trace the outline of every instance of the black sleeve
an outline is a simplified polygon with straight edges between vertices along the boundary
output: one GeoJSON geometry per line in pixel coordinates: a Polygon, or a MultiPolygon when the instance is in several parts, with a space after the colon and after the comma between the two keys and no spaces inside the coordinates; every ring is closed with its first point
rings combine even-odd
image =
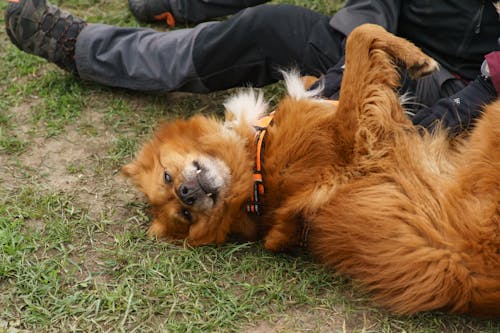
{"type": "Polygon", "coordinates": [[[383,27],[390,32],[395,33],[397,29],[398,19],[402,0],[348,0],[343,8],[338,11],[332,18],[330,21],[330,25],[335,29],[347,36],[353,29],[362,24],[367,23],[377,24],[383,27]]]}
{"type": "Polygon", "coordinates": [[[497,98],[497,93],[491,81],[480,76],[473,81],[463,89],[451,96],[441,99],[429,108],[425,108],[420,110],[413,116],[412,120],[415,125],[419,125],[433,132],[437,125],[448,129],[451,136],[454,136],[464,130],[470,129],[476,119],[481,115],[484,105],[491,103],[497,98]]]}

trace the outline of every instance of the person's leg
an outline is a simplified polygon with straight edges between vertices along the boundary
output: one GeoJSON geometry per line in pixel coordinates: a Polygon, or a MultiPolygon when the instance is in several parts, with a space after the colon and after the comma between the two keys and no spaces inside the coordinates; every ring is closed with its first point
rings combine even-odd
{"type": "Polygon", "coordinates": [[[303,75],[312,75],[319,76],[323,74],[341,58],[341,44],[343,36],[329,25],[329,17],[302,7],[287,5],[262,5],[243,10],[230,19],[222,23],[208,26],[199,33],[194,44],[193,53],[193,62],[198,76],[204,84],[210,91],[225,89],[237,86],[250,85],[259,87],[282,79],[280,70],[285,70],[295,68],[300,70],[303,75]]]}
{"type": "Polygon", "coordinates": [[[166,20],[168,25],[173,26],[177,23],[199,23],[212,19],[233,14],[245,8],[258,5],[270,1],[268,0],[128,0],[130,9],[133,15],[140,21],[147,22],[166,20]]]}
{"type": "Polygon", "coordinates": [[[81,77],[107,85],[145,91],[176,91],[207,92],[245,85],[262,86],[279,80],[281,76],[279,69],[299,68],[304,74],[320,75],[340,58],[339,46],[342,37],[329,26],[327,16],[299,7],[284,5],[280,6],[262,5],[244,10],[226,21],[205,23],[190,29],[182,29],[163,33],[148,29],[121,28],[103,25],[90,25],[83,30],[78,39],[76,47],[76,63],[81,77]]]}
{"type": "Polygon", "coordinates": [[[198,76],[192,60],[193,46],[197,36],[206,26],[217,23],[205,23],[191,29],[183,29],[166,32],[159,32],[151,29],[133,28],[124,28],[99,24],[90,24],[83,30],[77,39],[75,57],[77,69],[81,78],[109,86],[125,88],[134,90],[155,92],[184,91],[203,93],[209,92],[198,76]]]}
{"type": "MultiPolygon", "coordinates": [[[[107,85],[145,91],[175,91],[207,92],[247,84],[260,86],[280,80],[279,68],[297,67],[305,74],[320,74],[338,60],[340,39],[328,24],[328,17],[300,7],[262,5],[242,11],[227,21],[206,23],[191,29],[183,29],[164,33],[146,29],[121,28],[103,25],[87,25],[78,35],[74,52],[78,74],[83,78],[107,85]]],[[[50,59],[36,48],[24,47],[27,39],[37,40],[44,15],[29,16],[33,11],[23,11],[24,7],[31,8],[33,3],[45,6],[44,0],[20,0],[22,16],[9,5],[6,17],[7,29],[14,43],[25,51],[50,59]],[[34,27],[28,37],[23,27],[29,25],[34,27]],[[20,30],[11,28],[20,25],[20,30]]]]}

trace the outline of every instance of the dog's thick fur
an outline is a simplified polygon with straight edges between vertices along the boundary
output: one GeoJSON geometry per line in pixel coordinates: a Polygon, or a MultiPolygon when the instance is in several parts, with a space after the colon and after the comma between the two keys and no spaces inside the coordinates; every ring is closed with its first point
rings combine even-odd
{"type": "Polygon", "coordinates": [[[146,144],[135,161],[122,169],[149,198],[155,218],[149,232],[156,237],[173,239],[186,238],[193,245],[224,242],[229,234],[237,234],[248,240],[263,238],[265,247],[273,251],[282,251],[298,245],[302,228],[308,229],[307,248],[323,263],[357,280],[371,292],[378,303],[397,313],[408,314],[435,309],[486,316],[500,316],[500,101],[486,107],[470,138],[451,144],[444,131],[433,134],[422,134],[407,118],[395,91],[399,81],[396,63],[403,66],[416,77],[427,74],[436,68],[436,63],[408,41],[394,36],[376,25],[364,25],[354,30],[349,36],[346,48],[346,67],[338,106],[314,97],[314,92],[307,92],[296,76],[287,77],[289,96],[283,99],[276,109],[273,124],[269,127],[264,150],[263,172],[265,192],[262,198],[263,216],[249,216],[244,208],[253,189],[254,143],[253,121],[267,111],[265,103],[251,89],[225,103],[228,114],[225,123],[199,116],[163,125],[152,140],[146,144]]]}

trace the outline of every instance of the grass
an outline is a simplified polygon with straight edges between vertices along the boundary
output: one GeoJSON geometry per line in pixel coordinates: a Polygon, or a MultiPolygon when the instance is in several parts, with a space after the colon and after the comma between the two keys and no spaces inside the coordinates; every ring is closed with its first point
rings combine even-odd
{"type": "Polygon", "coordinates": [[[76,328],[84,330],[109,330],[122,329],[126,331],[163,328],[169,331],[208,331],[237,329],[241,321],[250,321],[256,317],[267,318],[272,312],[283,311],[291,304],[329,305],[329,299],[318,304],[315,297],[324,293],[324,289],[335,290],[337,282],[330,275],[300,258],[272,255],[251,244],[234,244],[218,248],[208,247],[195,249],[147,240],[144,235],[142,224],[146,218],[141,214],[134,216],[126,231],[118,233],[112,231],[114,222],[107,218],[93,219],[75,204],[74,199],[61,193],[51,193],[35,187],[23,187],[18,194],[3,193],[4,200],[0,202],[0,245],[2,249],[0,272],[8,289],[0,294],[3,306],[2,323],[14,324],[21,314],[23,327],[35,329],[59,328],[64,331],[76,328]]]}
{"type": "MultiPolygon", "coordinates": [[[[21,52],[9,42],[4,30],[0,30],[0,212],[0,332],[64,331],[109,332],[233,332],[500,332],[497,322],[433,313],[409,317],[396,317],[376,308],[354,284],[315,264],[306,254],[299,252],[288,255],[274,255],[263,250],[261,244],[228,244],[223,246],[195,248],[153,241],[144,236],[149,219],[145,200],[118,175],[119,167],[127,162],[161,119],[188,116],[195,113],[221,114],[223,100],[229,92],[200,95],[180,94],[150,95],[99,86],[73,77],[41,59],[21,52]]],[[[58,4],[90,21],[127,26],[139,26],[127,10],[126,1],[74,0],[58,4]]],[[[338,10],[339,2],[326,0],[284,1],[328,13],[338,10]]],[[[266,96],[276,100],[281,93],[281,86],[277,84],[265,89],[266,96]]],[[[5,11],[6,2],[1,2],[0,11],[5,11]]]]}

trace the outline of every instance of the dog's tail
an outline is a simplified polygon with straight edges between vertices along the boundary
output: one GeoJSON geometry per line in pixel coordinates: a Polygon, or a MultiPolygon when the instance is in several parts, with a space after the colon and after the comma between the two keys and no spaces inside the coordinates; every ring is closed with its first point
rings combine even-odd
{"type": "Polygon", "coordinates": [[[360,127],[360,118],[364,118],[363,125],[376,135],[381,135],[376,132],[394,128],[390,124],[399,123],[408,123],[401,106],[396,90],[400,83],[400,76],[397,69],[398,65],[404,67],[412,77],[416,78],[430,73],[438,68],[438,64],[412,43],[402,38],[392,35],[379,25],[365,24],[351,31],[346,44],[346,60],[338,109],[335,119],[341,141],[345,148],[354,150],[356,136],[360,127]]]}

